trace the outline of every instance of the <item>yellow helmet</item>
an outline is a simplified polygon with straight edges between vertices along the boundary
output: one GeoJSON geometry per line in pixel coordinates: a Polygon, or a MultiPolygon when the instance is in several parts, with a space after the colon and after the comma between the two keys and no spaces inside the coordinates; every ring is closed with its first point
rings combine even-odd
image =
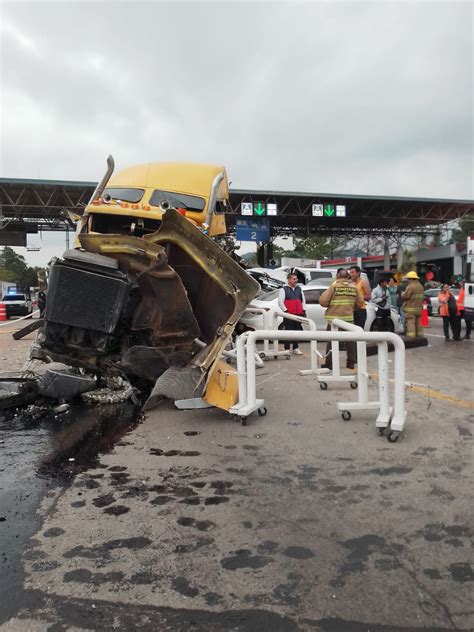
{"type": "Polygon", "coordinates": [[[419,277],[415,271],[411,271],[407,273],[406,278],[409,279],[419,279],[419,277]]]}

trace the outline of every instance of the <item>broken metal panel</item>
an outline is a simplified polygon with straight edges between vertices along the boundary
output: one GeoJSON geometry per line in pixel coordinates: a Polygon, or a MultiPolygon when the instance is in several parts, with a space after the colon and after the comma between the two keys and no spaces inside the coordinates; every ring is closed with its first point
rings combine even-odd
{"type": "Polygon", "coordinates": [[[205,235],[173,209],[168,209],[164,215],[161,227],[156,233],[144,237],[143,241],[166,246],[169,264],[180,276],[187,291],[195,315],[204,334],[204,339],[208,344],[193,360],[193,364],[208,369],[220,354],[243,311],[259,290],[259,284],[254,280],[211,239],[205,235]]]}
{"type": "Polygon", "coordinates": [[[38,386],[40,393],[45,396],[55,399],[62,399],[69,400],[83,393],[91,390],[96,387],[96,380],[95,376],[89,375],[80,375],[71,371],[71,369],[59,370],[48,369],[39,379],[38,386]]]}

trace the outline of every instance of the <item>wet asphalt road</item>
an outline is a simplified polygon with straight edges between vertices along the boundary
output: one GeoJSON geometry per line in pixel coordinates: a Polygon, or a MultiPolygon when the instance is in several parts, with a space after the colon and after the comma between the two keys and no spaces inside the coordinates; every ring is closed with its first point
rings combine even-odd
{"type": "Polygon", "coordinates": [[[24,598],[23,587],[22,557],[30,539],[39,528],[40,518],[37,512],[42,498],[50,490],[67,487],[76,474],[95,465],[98,455],[109,451],[123,435],[132,430],[139,421],[140,414],[133,405],[109,405],[100,411],[93,407],[78,406],[63,414],[43,414],[30,415],[21,409],[0,411],[0,593],[0,625],[17,612],[24,598]]]}
{"type": "Polygon", "coordinates": [[[438,324],[430,330],[430,348],[407,352],[408,380],[429,386],[427,395],[407,392],[409,416],[406,430],[396,445],[373,435],[373,416],[356,415],[345,425],[334,411],[335,400],[356,395],[333,388],[321,393],[311,378],[295,379],[295,370],[306,366],[304,358],[267,364],[259,374],[259,393],[268,401],[268,417],[253,416],[247,428],[230,422],[217,411],[179,412],[168,406],[151,412],[141,424],[134,411],[110,407],[75,410],[59,418],[32,422],[21,418],[0,420],[0,498],[6,519],[1,523],[3,584],[0,611],[5,630],[145,630],[363,632],[463,631],[473,629],[472,592],[472,457],[473,409],[435,397],[436,389],[466,401],[472,394],[472,346],[443,345],[438,324]]]}

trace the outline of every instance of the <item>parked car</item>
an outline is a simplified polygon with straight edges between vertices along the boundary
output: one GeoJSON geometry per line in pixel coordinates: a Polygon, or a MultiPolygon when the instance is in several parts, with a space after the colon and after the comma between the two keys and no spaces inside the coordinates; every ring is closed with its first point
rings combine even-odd
{"type": "Polygon", "coordinates": [[[431,299],[432,298],[428,295],[426,295],[426,291],[425,290],[423,303],[426,304],[429,317],[433,315],[433,309],[431,299]]]}
{"type": "Polygon", "coordinates": [[[30,314],[33,312],[31,299],[24,293],[15,293],[9,292],[2,297],[2,302],[6,307],[6,312],[7,318],[14,316],[25,316],[30,314]]]}
{"type": "MultiPolygon", "coordinates": [[[[306,311],[307,317],[314,321],[318,330],[326,329],[326,322],[324,317],[326,309],[319,304],[320,295],[327,289],[327,285],[309,285],[307,286],[301,286],[306,300],[306,311]]],[[[278,300],[279,290],[275,290],[271,292],[260,292],[251,303],[252,306],[265,309],[270,312],[278,309],[278,300]]],[[[237,334],[247,330],[257,330],[264,329],[263,314],[251,314],[245,313],[239,321],[236,328],[237,334]]],[[[366,303],[367,311],[367,318],[365,328],[366,331],[372,331],[377,330],[376,307],[371,302],[366,303]]],[[[391,317],[389,321],[389,330],[398,333],[402,332],[398,311],[391,307],[391,317]]],[[[278,324],[282,323],[282,318],[278,318],[278,324]]]]}
{"type": "MultiPolygon", "coordinates": [[[[322,284],[331,282],[336,279],[336,275],[339,268],[314,268],[294,266],[285,266],[277,269],[273,272],[278,272],[284,274],[285,280],[289,272],[292,271],[297,275],[299,284],[306,285],[312,282],[317,283],[322,280],[322,284]]],[[[360,276],[368,281],[367,276],[363,271],[360,276]]]]}

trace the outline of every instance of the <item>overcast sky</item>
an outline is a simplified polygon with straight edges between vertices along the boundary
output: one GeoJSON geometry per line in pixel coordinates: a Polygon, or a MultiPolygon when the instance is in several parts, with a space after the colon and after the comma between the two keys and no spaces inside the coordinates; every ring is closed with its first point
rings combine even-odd
{"type": "Polygon", "coordinates": [[[473,129],[473,2],[443,2],[330,2],[246,3],[80,2],[1,2],[1,175],[5,177],[87,180],[99,180],[105,169],[105,157],[112,152],[118,168],[147,161],[188,160],[225,164],[233,187],[302,191],[458,198],[474,198],[473,129]]]}

